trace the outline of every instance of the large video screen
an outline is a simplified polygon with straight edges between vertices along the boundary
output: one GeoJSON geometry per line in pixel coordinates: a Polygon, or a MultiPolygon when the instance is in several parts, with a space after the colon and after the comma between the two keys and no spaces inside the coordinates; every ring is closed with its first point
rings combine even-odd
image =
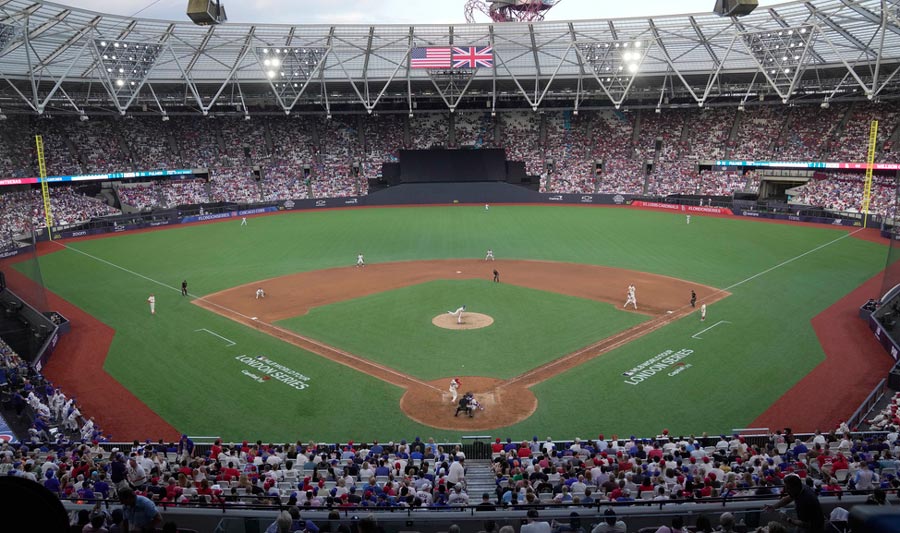
{"type": "Polygon", "coordinates": [[[404,183],[442,182],[504,181],[506,177],[506,158],[504,149],[465,149],[459,150],[429,149],[427,150],[401,150],[399,156],[401,177],[400,181],[404,183]]]}

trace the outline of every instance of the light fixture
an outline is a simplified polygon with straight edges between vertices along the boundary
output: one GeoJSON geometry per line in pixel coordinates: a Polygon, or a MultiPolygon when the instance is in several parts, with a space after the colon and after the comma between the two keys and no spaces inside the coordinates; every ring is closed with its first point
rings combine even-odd
{"type": "Polygon", "coordinates": [[[167,115],[163,115],[162,117],[162,121],[164,122],[168,122],[169,120],[169,116],[167,115]]]}
{"type": "Polygon", "coordinates": [[[124,86],[125,82],[123,81],[125,80],[119,79],[116,80],[116,84],[119,88],[120,87],[124,86]]]}

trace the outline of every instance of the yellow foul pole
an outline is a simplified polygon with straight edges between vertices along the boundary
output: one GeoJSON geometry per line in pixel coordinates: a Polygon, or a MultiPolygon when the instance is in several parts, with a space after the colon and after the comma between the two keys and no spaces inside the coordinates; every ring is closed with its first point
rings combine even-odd
{"type": "Polygon", "coordinates": [[[45,218],[49,238],[52,240],[52,226],[53,226],[48,184],[46,180],[46,170],[43,141],[41,135],[37,135],[35,138],[39,171],[45,218]]]}
{"type": "Polygon", "coordinates": [[[878,120],[873,120],[870,127],[870,133],[868,146],[866,172],[865,173],[865,181],[863,199],[861,209],[863,216],[863,228],[867,227],[872,187],[874,164],[877,140],[878,124],[878,120]]]}

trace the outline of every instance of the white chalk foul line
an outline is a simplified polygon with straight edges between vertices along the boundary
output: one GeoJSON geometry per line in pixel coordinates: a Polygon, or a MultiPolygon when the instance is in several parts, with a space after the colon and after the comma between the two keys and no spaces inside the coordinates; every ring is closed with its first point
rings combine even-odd
{"type": "Polygon", "coordinates": [[[831,241],[825,243],[787,260],[756,274],[722,289],[722,291],[727,291],[744,284],[770,272],[793,262],[853,235],[863,230],[862,228],[855,231],[847,233],[831,241]]]}
{"type": "Polygon", "coordinates": [[[205,328],[203,328],[195,330],[195,332],[199,332],[203,331],[208,333],[221,339],[231,344],[226,345],[226,347],[228,347],[236,345],[237,343],[218,334],[212,331],[205,328]]]}
{"type": "MultiPolygon", "coordinates": [[[[349,359],[353,359],[380,369],[409,381],[434,390],[441,390],[432,385],[408,375],[396,371],[392,369],[333,347],[265,322],[260,320],[256,317],[250,317],[239,312],[198,296],[188,293],[192,297],[203,302],[207,305],[215,307],[261,325],[275,329],[291,335],[323,349],[331,350],[349,359]]],[[[102,263],[163,287],[180,293],[181,289],[159,281],[83,251],[55,241],[50,241],[61,247],[78,253],[102,263]]]]}
{"type": "Polygon", "coordinates": [[[727,321],[720,321],[711,326],[693,335],[692,334],[692,338],[703,340],[702,339],[699,335],[708,331],[712,329],[721,324],[731,324],[731,322],[727,321]]]}

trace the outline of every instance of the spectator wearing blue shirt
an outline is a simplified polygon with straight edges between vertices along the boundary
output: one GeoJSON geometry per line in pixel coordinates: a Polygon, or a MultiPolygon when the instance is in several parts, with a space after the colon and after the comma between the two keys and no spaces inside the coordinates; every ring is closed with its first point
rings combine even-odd
{"type": "Polygon", "coordinates": [[[153,531],[162,524],[162,518],[154,503],[146,497],[137,495],[129,487],[118,491],[119,500],[122,505],[123,516],[122,531],[153,531]]]}

